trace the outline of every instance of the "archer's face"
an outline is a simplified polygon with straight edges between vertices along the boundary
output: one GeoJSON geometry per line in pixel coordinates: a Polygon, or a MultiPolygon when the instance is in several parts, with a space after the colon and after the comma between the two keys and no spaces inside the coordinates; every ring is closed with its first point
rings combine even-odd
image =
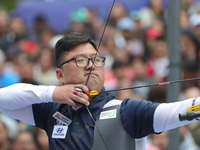
{"type": "MultiPolygon", "coordinates": [[[[92,63],[93,62],[89,61],[89,65],[87,67],[81,68],[77,67],[75,62],[74,60],[70,62],[63,65],[61,68],[57,68],[56,71],[57,77],[61,84],[82,84],[86,85],[87,79],[88,81],[87,85],[90,90],[95,90],[99,91],[102,89],[104,82],[104,67],[100,68],[95,67],[92,63]],[[91,68],[92,66],[92,70],[91,68]],[[89,76],[89,80],[88,78],[89,76]]],[[[64,62],[72,58],[79,56],[83,56],[88,57],[90,58],[95,56],[96,55],[96,51],[93,46],[89,43],[84,43],[86,44],[82,44],[74,48],[66,55],[62,61],[63,62],[64,62]]]]}

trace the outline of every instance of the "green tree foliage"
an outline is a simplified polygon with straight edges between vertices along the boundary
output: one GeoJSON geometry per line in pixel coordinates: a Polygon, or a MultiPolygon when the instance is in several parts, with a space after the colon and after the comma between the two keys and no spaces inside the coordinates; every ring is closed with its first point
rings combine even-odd
{"type": "Polygon", "coordinates": [[[9,11],[13,10],[16,6],[18,0],[0,0],[0,9],[3,9],[1,8],[8,10],[9,11]]]}

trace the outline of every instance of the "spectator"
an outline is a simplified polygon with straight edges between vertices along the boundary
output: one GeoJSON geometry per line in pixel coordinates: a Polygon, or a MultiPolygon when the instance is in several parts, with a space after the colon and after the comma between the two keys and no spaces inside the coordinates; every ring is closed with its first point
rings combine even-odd
{"type": "Polygon", "coordinates": [[[113,27],[116,27],[117,23],[118,20],[126,16],[127,16],[127,10],[124,4],[119,2],[116,2],[112,10],[111,15],[109,22],[109,25],[113,27]]]}
{"type": "Polygon", "coordinates": [[[24,83],[29,83],[31,84],[38,85],[38,83],[34,78],[34,62],[28,58],[29,57],[25,54],[22,54],[20,57],[20,73],[19,71],[21,79],[21,81],[19,82],[24,83]]]}
{"type": "Polygon", "coordinates": [[[165,17],[164,16],[165,8],[164,4],[162,0],[150,0],[148,6],[141,9],[140,10],[140,15],[143,28],[145,29],[151,26],[154,21],[158,19],[159,20],[160,20],[164,21],[165,17]]]}
{"type": "Polygon", "coordinates": [[[51,40],[55,35],[55,31],[49,27],[46,27],[42,29],[41,30],[39,33],[39,39],[38,37],[39,41],[38,43],[41,45],[39,46],[46,47],[44,46],[49,46],[51,40]]]}
{"type": "Polygon", "coordinates": [[[189,30],[190,28],[189,16],[186,10],[182,9],[180,13],[180,24],[181,28],[185,30],[189,30]]]}
{"type": "Polygon", "coordinates": [[[9,140],[12,142],[14,139],[19,130],[18,127],[18,122],[14,119],[11,118],[6,115],[5,115],[2,113],[0,113],[0,122],[3,122],[5,124],[8,131],[9,140]]]}
{"type": "MultiPolygon", "coordinates": [[[[198,39],[197,38],[191,31],[186,30],[182,32],[181,39],[181,57],[183,72],[183,78],[187,79],[188,78],[193,78],[197,76],[198,76],[199,72],[199,52],[200,44],[198,39]]],[[[197,81],[191,81],[183,83],[183,88],[186,88],[192,86],[198,86],[199,84],[199,82],[197,81]]]]}
{"type": "Polygon", "coordinates": [[[49,150],[48,139],[48,137],[45,131],[39,128],[34,127],[33,130],[34,135],[35,139],[38,149],[39,150],[49,150]]]}
{"type": "Polygon", "coordinates": [[[16,137],[13,143],[13,150],[37,150],[36,142],[35,142],[33,134],[29,131],[24,131],[26,130],[19,132],[16,137]]]}
{"type": "Polygon", "coordinates": [[[200,13],[194,13],[196,14],[192,14],[189,19],[192,31],[193,31],[195,35],[199,38],[200,36],[200,13]]]}
{"type": "Polygon", "coordinates": [[[29,35],[26,28],[23,20],[21,19],[23,18],[17,17],[13,17],[15,18],[11,18],[10,21],[9,28],[10,26],[8,33],[3,36],[0,43],[1,43],[1,47],[7,52],[5,53],[10,53],[6,51],[8,50],[6,49],[11,49],[11,46],[15,45],[19,40],[24,39],[30,39],[29,35]]]}
{"type": "Polygon", "coordinates": [[[133,10],[129,13],[130,15],[130,16],[133,20],[135,24],[136,30],[135,31],[135,35],[138,37],[143,38],[144,34],[143,36],[144,32],[143,34],[144,30],[144,29],[142,25],[140,12],[135,10],[133,10]]]}
{"type": "Polygon", "coordinates": [[[41,14],[37,15],[34,19],[33,27],[30,31],[29,34],[32,40],[39,42],[40,38],[39,40],[39,36],[42,30],[49,27],[49,26],[46,20],[45,16],[42,15],[44,14],[41,14]]]}
{"type": "MultiPolygon", "coordinates": [[[[9,32],[9,25],[10,21],[9,23],[10,19],[9,12],[5,9],[0,9],[0,39],[4,36],[9,32]]],[[[0,44],[1,46],[1,41],[0,44]]]]}
{"type": "Polygon", "coordinates": [[[65,32],[66,34],[70,32],[78,32],[83,33],[95,39],[96,39],[96,34],[95,36],[94,31],[90,23],[91,23],[91,20],[89,20],[91,16],[91,10],[89,15],[89,11],[88,9],[84,7],[79,7],[81,8],[75,9],[73,10],[70,17],[71,21],[70,27],[67,27],[66,31],[65,32]]]}
{"type": "Polygon", "coordinates": [[[15,83],[19,83],[20,81],[20,76],[16,73],[12,71],[8,70],[5,68],[6,58],[4,53],[1,49],[0,51],[0,88],[8,86],[15,83]]]}
{"type": "Polygon", "coordinates": [[[87,23],[89,28],[92,29],[92,36],[94,36],[94,39],[99,40],[101,38],[103,29],[103,24],[104,26],[105,22],[98,14],[96,9],[92,7],[89,7],[88,10],[88,19],[87,23]]]}
{"type": "Polygon", "coordinates": [[[56,78],[55,69],[55,64],[53,60],[54,60],[54,50],[49,47],[42,47],[40,51],[40,52],[37,63],[34,69],[34,80],[39,83],[45,85],[60,85],[56,78]]]}
{"type": "Polygon", "coordinates": [[[168,56],[168,51],[165,39],[161,37],[162,38],[157,38],[154,42],[150,50],[150,57],[147,63],[147,72],[149,77],[153,79],[152,81],[155,82],[163,82],[165,81],[168,74],[168,67],[169,63],[168,56]]]}
{"type": "Polygon", "coordinates": [[[159,134],[151,134],[150,137],[150,145],[147,146],[146,150],[167,150],[168,140],[168,131],[164,131],[163,133],[159,134]]]}
{"type": "MultiPolygon", "coordinates": [[[[151,82],[150,78],[147,77],[147,73],[146,66],[145,62],[140,58],[133,58],[132,61],[132,67],[134,74],[134,76],[132,82],[134,86],[146,85],[151,83],[151,82]]],[[[144,87],[146,88],[136,88],[135,91],[137,94],[141,96],[141,97],[146,99],[149,92],[149,87],[144,87]]]]}
{"type": "Polygon", "coordinates": [[[3,122],[0,121],[0,150],[11,150],[11,141],[9,139],[9,132],[6,126],[3,122]]]}

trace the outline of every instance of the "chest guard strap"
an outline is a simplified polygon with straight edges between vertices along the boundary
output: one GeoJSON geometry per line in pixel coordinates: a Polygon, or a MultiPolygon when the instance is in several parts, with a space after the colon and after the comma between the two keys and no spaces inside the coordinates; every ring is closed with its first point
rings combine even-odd
{"type": "Polygon", "coordinates": [[[94,136],[94,140],[93,145],[91,150],[135,150],[135,139],[130,136],[124,129],[122,123],[121,124],[120,109],[121,101],[119,100],[113,100],[109,102],[103,107],[103,108],[100,114],[97,118],[95,125],[94,136]]]}

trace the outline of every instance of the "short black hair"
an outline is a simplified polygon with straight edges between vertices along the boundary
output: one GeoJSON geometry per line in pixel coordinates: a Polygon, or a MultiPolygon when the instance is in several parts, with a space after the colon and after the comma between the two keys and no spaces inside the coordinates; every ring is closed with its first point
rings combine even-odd
{"type": "Polygon", "coordinates": [[[81,44],[88,43],[90,43],[95,49],[96,51],[97,49],[96,45],[94,41],[95,40],[93,40],[88,36],[85,35],[81,33],[76,32],[72,32],[68,34],[64,36],[64,37],[57,41],[57,42],[55,46],[55,59],[56,65],[58,68],[60,64],[65,53],[68,52],[75,47],[81,44]]]}

